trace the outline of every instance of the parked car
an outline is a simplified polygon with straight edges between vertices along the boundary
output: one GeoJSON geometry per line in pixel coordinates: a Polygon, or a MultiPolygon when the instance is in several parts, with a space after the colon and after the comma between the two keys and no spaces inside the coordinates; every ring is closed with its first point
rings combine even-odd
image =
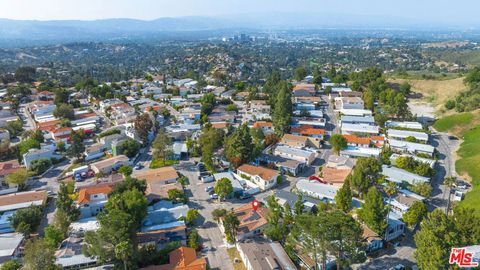
{"type": "Polygon", "coordinates": [[[209,186],[205,188],[205,192],[209,193],[210,191],[214,190],[214,187],[213,186],[209,186]]]}
{"type": "Polygon", "coordinates": [[[460,191],[456,191],[454,195],[454,201],[462,201],[464,196],[464,193],[460,191]]]}
{"type": "Polygon", "coordinates": [[[242,195],[238,198],[242,200],[248,199],[252,197],[252,195],[247,193],[242,193],[242,195]]]}
{"type": "Polygon", "coordinates": [[[405,268],[406,267],[402,264],[399,264],[394,267],[390,268],[390,270],[404,270],[405,268]]]}
{"type": "Polygon", "coordinates": [[[219,198],[217,194],[213,193],[215,194],[210,195],[210,198],[214,200],[219,198]]]}
{"type": "Polygon", "coordinates": [[[458,138],[454,136],[449,136],[449,138],[448,136],[449,140],[458,140],[458,138]]]}
{"type": "Polygon", "coordinates": [[[134,168],[135,170],[139,170],[143,168],[144,166],[142,164],[138,163],[134,168]]]}
{"type": "Polygon", "coordinates": [[[209,183],[214,181],[214,177],[211,175],[204,175],[206,176],[201,176],[201,181],[204,183],[209,183]]]}
{"type": "Polygon", "coordinates": [[[453,185],[456,187],[460,189],[466,189],[470,188],[470,184],[464,181],[460,180],[458,181],[453,185]]]}

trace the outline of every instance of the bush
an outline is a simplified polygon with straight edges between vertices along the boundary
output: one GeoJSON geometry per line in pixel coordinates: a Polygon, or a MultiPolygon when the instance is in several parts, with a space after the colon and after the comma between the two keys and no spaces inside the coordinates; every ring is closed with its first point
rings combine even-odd
{"type": "Polygon", "coordinates": [[[39,175],[43,173],[47,170],[49,169],[52,164],[51,160],[46,158],[41,158],[31,162],[30,167],[30,171],[34,173],[35,175],[39,175]]]}
{"type": "Polygon", "coordinates": [[[11,226],[15,229],[15,231],[23,234],[26,236],[34,232],[40,224],[43,214],[41,207],[31,205],[33,206],[16,211],[14,215],[10,218],[10,222],[11,226]]]}

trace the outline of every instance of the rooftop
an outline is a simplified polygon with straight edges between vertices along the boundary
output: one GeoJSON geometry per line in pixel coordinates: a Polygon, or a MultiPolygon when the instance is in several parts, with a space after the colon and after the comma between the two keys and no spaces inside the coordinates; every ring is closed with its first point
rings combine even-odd
{"type": "Polygon", "coordinates": [[[42,205],[47,197],[47,192],[44,190],[37,191],[29,191],[9,194],[0,196],[0,212],[14,210],[28,207],[31,205],[42,205]]]}
{"type": "Polygon", "coordinates": [[[145,270],[205,270],[207,263],[205,258],[197,258],[197,255],[195,249],[187,247],[181,247],[176,249],[169,253],[169,263],[162,265],[153,265],[141,269],[145,270]]]}
{"type": "Polygon", "coordinates": [[[83,204],[91,202],[91,196],[94,195],[99,194],[103,194],[107,195],[113,191],[114,184],[110,183],[106,183],[108,184],[100,184],[93,186],[82,188],[79,190],[79,194],[77,202],[80,204],[83,204]]]}
{"type": "Polygon", "coordinates": [[[238,248],[244,255],[248,261],[251,269],[255,270],[272,269],[295,270],[297,269],[281,245],[277,242],[270,242],[263,238],[258,237],[247,241],[238,243],[238,248]]]}
{"type": "Polygon", "coordinates": [[[259,166],[256,166],[248,164],[244,164],[237,168],[237,172],[242,173],[242,172],[251,175],[257,175],[261,178],[268,181],[272,178],[278,175],[278,171],[271,169],[259,166]]]}
{"type": "Polygon", "coordinates": [[[144,180],[148,183],[161,182],[166,181],[171,179],[175,179],[179,177],[177,172],[174,167],[170,166],[166,167],[163,167],[155,169],[151,169],[138,172],[137,172],[132,176],[140,180],[144,180]]]}
{"type": "Polygon", "coordinates": [[[403,183],[401,182],[405,181],[411,184],[420,183],[424,183],[429,182],[430,179],[407,171],[393,166],[383,165],[382,166],[382,173],[386,178],[387,180],[398,183],[403,183]]]}
{"type": "Polygon", "coordinates": [[[251,203],[247,203],[233,210],[235,214],[240,222],[238,229],[238,233],[243,234],[253,231],[267,224],[268,223],[267,218],[269,211],[266,207],[259,207],[255,212],[251,203]]]}

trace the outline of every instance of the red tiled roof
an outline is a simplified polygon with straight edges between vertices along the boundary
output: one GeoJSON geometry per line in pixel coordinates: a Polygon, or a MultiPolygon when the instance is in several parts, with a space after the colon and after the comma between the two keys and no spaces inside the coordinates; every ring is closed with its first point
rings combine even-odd
{"type": "Polygon", "coordinates": [[[159,265],[155,265],[149,266],[141,269],[145,270],[205,270],[207,262],[205,258],[197,258],[196,254],[195,249],[187,247],[181,247],[169,253],[169,264],[159,265]]]}
{"type": "Polygon", "coordinates": [[[271,122],[262,121],[258,121],[253,124],[253,128],[264,127],[272,127],[273,125],[273,123],[271,122]]]}
{"type": "Polygon", "coordinates": [[[15,172],[21,168],[23,168],[22,167],[17,160],[11,160],[9,161],[1,162],[0,165],[0,176],[5,176],[7,175],[15,172]]]}
{"type": "Polygon", "coordinates": [[[106,184],[89,187],[83,188],[79,191],[78,203],[80,204],[89,203],[90,201],[90,196],[96,194],[109,194],[113,189],[113,184],[108,183],[110,184],[106,184]]]}
{"type": "Polygon", "coordinates": [[[323,129],[314,128],[310,125],[301,125],[297,127],[292,127],[291,130],[292,133],[298,133],[304,135],[321,135],[325,134],[325,130],[323,129]]]}
{"type": "Polygon", "coordinates": [[[343,135],[343,136],[347,141],[349,143],[353,143],[366,145],[370,144],[370,138],[359,137],[354,135],[343,135]]]}

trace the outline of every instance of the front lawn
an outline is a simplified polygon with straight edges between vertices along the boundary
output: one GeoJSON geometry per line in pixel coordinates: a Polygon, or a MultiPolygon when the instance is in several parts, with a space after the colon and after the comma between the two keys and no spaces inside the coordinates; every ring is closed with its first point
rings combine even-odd
{"type": "Polygon", "coordinates": [[[467,112],[465,113],[461,113],[448,116],[442,118],[436,121],[433,126],[437,131],[443,132],[448,131],[454,127],[455,126],[460,126],[467,125],[471,123],[474,117],[473,113],[467,112]]]}
{"type": "Polygon", "coordinates": [[[169,160],[157,159],[153,159],[150,164],[149,168],[154,169],[163,167],[167,166],[171,166],[175,164],[177,164],[180,162],[177,160],[169,160]]]}

